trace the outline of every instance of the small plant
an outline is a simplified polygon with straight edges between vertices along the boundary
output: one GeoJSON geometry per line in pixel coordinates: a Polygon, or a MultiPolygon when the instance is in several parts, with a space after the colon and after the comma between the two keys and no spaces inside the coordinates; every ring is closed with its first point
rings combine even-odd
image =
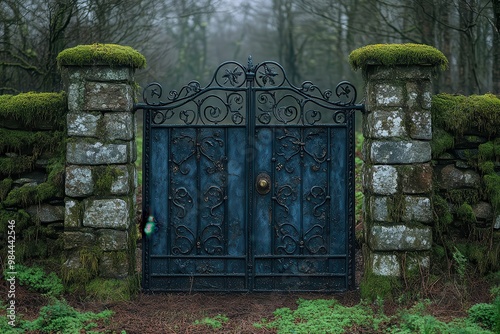
{"type": "Polygon", "coordinates": [[[217,315],[211,318],[210,317],[206,317],[200,320],[196,320],[194,323],[196,325],[205,325],[212,328],[213,329],[220,329],[224,326],[222,325],[226,323],[230,320],[227,316],[220,314],[217,315]]]}
{"type": "Polygon", "coordinates": [[[40,311],[39,317],[31,322],[25,322],[23,327],[28,330],[35,331],[39,331],[42,333],[48,333],[77,334],[82,332],[82,330],[86,332],[98,326],[97,325],[96,321],[110,318],[113,313],[111,310],[106,310],[99,313],[87,312],[81,313],[69,305],[63,300],[57,300],[53,303],[43,307],[40,311]]]}
{"type": "Polygon", "coordinates": [[[464,282],[466,269],[467,259],[460,251],[457,247],[455,247],[455,251],[452,253],[455,266],[455,270],[456,270],[462,282],[464,282]]]}
{"type": "Polygon", "coordinates": [[[30,267],[18,264],[16,267],[17,275],[17,279],[20,285],[24,285],[30,290],[39,292],[46,295],[54,297],[60,296],[64,290],[64,287],[60,278],[53,272],[48,274],[41,268],[36,266],[30,267]]]}

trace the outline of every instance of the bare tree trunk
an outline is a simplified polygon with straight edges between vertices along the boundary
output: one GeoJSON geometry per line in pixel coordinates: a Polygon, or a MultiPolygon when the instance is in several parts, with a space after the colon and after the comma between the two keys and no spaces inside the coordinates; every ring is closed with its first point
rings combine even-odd
{"type": "Polygon", "coordinates": [[[492,0],[493,5],[494,19],[495,26],[493,40],[493,58],[492,81],[492,90],[496,95],[500,94],[500,0],[492,0]]]}

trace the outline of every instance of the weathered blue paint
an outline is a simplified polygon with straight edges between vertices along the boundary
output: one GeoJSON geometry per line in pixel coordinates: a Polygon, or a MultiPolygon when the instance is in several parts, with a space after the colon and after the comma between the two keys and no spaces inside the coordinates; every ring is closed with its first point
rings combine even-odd
{"type": "Polygon", "coordinates": [[[334,91],[339,100],[330,101],[334,92],[321,90],[308,81],[296,88],[289,82],[282,67],[274,62],[264,62],[254,67],[250,59],[247,67],[235,62],[224,62],[216,71],[209,85],[203,88],[196,82],[191,82],[179,91],[170,91],[166,101],[162,101],[162,87],[156,83],[148,86],[143,94],[144,102],[135,107],[145,111],[144,126],[143,219],[154,216],[155,230],[151,234],[143,236],[143,289],[153,291],[340,291],[354,287],[354,112],[364,107],[354,103],[356,96],[354,87],[343,81],[334,91]]]}

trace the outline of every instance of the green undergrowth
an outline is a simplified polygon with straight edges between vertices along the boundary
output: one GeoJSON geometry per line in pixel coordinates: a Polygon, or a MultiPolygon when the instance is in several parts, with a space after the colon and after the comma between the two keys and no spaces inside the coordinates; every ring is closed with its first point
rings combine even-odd
{"type": "Polygon", "coordinates": [[[225,315],[221,314],[219,314],[213,317],[205,317],[200,320],[195,320],[194,325],[202,325],[210,328],[216,330],[221,329],[225,323],[229,322],[229,318],[225,315]]]}
{"type": "Polygon", "coordinates": [[[296,334],[317,333],[358,333],[425,334],[429,333],[452,334],[488,334],[497,333],[500,325],[500,298],[491,304],[477,304],[471,307],[466,318],[457,318],[449,322],[444,322],[429,314],[433,304],[426,300],[418,302],[408,309],[402,308],[393,315],[386,315],[384,311],[384,302],[380,299],[373,305],[363,302],[351,307],[344,306],[334,299],[321,299],[311,300],[299,299],[295,310],[288,308],[281,308],[276,310],[271,319],[263,319],[253,325],[257,328],[273,330],[279,334],[292,333],[296,334]]]}
{"type": "MultiPolygon", "coordinates": [[[[40,267],[36,266],[29,267],[22,265],[16,265],[16,281],[22,286],[42,294],[47,300],[47,305],[43,306],[40,310],[37,318],[33,320],[24,320],[22,314],[17,313],[14,322],[9,324],[9,319],[5,316],[0,316],[0,333],[10,334],[11,333],[57,333],[68,334],[93,333],[93,329],[98,328],[98,323],[107,324],[112,316],[114,311],[106,310],[98,313],[90,312],[81,312],[69,305],[64,298],[62,294],[64,289],[61,279],[53,273],[48,273],[40,267]]],[[[7,306],[2,304],[0,308],[3,312],[7,312],[7,306]]],[[[4,279],[11,278],[5,271],[4,279]]]]}

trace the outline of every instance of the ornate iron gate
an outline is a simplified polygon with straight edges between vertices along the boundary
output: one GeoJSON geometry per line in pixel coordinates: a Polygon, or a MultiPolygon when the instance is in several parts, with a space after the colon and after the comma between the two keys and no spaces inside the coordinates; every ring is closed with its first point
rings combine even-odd
{"type": "Polygon", "coordinates": [[[155,82],[147,86],[143,94],[143,101],[135,107],[144,110],[143,219],[150,221],[149,232],[143,236],[143,289],[153,291],[341,291],[354,287],[354,112],[364,106],[355,104],[356,90],[349,82],[342,82],[332,91],[323,91],[311,82],[305,82],[298,88],[289,82],[282,66],[269,60],[254,66],[249,56],[247,67],[232,61],[221,63],[206,88],[194,81],[164,97],[162,87],[155,82]]]}

